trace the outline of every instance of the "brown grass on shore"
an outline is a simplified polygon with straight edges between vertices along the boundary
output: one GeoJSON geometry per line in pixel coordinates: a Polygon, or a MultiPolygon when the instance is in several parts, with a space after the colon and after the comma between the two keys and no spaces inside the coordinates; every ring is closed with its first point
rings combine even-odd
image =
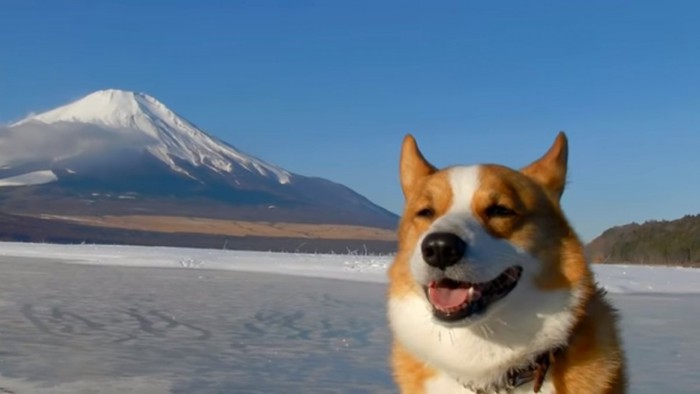
{"type": "Polygon", "coordinates": [[[240,221],[190,217],[162,216],[130,215],[126,216],[84,216],[40,215],[44,219],[58,220],[92,226],[136,230],[152,231],[168,233],[190,233],[211,234],[235,236],[256,236],[324,239],[352,239],[392,241],[396,239],[394,231],[368,227],[347,225],[284,223],[240,221]]]}

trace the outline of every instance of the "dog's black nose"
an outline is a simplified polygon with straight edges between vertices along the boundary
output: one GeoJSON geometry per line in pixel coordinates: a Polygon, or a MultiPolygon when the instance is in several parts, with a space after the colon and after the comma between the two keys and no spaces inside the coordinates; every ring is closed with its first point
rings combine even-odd
{"type": "Polygon", "coordinates": [[[428,265],[445,270],[444,269],[457,263],[464,255],[467,249],[467,244],[458,236],[452,233],[441,232],[430,234],[426,236],[421,245],[421,249],[423,258],[428,265]]]}

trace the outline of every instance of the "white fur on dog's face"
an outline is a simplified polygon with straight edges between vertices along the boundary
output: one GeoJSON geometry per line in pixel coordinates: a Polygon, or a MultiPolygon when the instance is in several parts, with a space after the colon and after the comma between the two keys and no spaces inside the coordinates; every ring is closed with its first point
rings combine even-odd
{"type": "Polygon", "coordinates": [[[467,382],[493,382],[514,365],[526,364],[538,354],[566,342],[569,330],[574,321],[573,308],[579,303],[576,289],[545,290],[539,288],[535,281],[543,268],[542,262],[506,238],[497,238],[490,234],[472,210],[474,194],[481,188],[481,166],[448,168],[447,173],[452,194],[452,204],[444,214],[436,218],[418,240],[409,261],[411,274],[417,285],[424,287],[431,282],[446,278],[463,282],[486,282],[495,278],[511,266],[521,266],[522,274],[515,288],[502,299],[489,306],[483,315],[472,316],[457,322],[443,322],[434,318],[431,305],[423,292],[413,292],[389,300],[389,314],[392,327],[398,340],[421,359],[459,380],[467,382]],[[430,266],[423,259],[420,245],[425,236],[437,232],[448,232],[458,235],[468,246],[463,260],[444,270],[430,266]]]}
{"type": "Polygon", "coordinates": [[[530,256],[516,248],[507,241],[491,237],[472,212],[471,201],[479,185],[480,166],[469,167],[454,167],[447,170],[453,197],[453,204],[446,213],[434,221],[428,230],[421,237],[417,243],[411,261],[411,271],[414,277],[419,284],[426,286],[431,282],[446,278],[464,282],[484,282],[494,279],[510,266],[532,266],[531,270],[537,269],[537,264],[530,256]],[[427,236],[437,232],[443,232],[452,233],[460,237],[468,246],[467,251],[462,261],[444,270],[426,264],[423,258],[420,245],[427,236]]]}

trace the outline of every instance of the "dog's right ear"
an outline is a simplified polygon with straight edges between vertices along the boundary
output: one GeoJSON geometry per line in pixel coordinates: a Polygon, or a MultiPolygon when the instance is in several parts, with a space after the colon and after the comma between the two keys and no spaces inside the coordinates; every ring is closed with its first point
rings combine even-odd
{"type": "Polygon", "coordinates": [[[401,184],[404,196],[407,199],[420,180],[436,171],[436,168],[427,161],[421,153],[413,136],[409,134],[403,139],[400,161],[400,176],[401,184]]]}

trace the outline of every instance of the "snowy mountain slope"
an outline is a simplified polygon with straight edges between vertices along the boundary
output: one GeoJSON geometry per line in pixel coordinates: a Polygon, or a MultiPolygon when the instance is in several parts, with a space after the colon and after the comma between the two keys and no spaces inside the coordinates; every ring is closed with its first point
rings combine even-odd
{"type": "Polygon", "coordinates": [[[11,125],[16,127],[34,122],[46,124],[55,124],[64,122],[90,124],[124,132],[136,130],[151,138],[142,140],[146,149],[176,171],[187,173],[174,159],[178,158],[196,167],[204,166],[218,172],[231,173],[236,167],[268,177],[274,178],[281,184],[289,183],[291,174],[283,169],[246,154],[210,136],[166,107],[163,103],[146,94],[110,89],[95,92],[76,101],[41,114],[31,116],[11,125]]]}
{"type": "Polygon", "coordinates": [[[40,114],[33,115],[0,129],[0,179],[36,179],[37,171],[50,171],[56,177],[44,177],[41,184],[30,182],[0,189],[0,209],[10,213],[31,214],[81,214],[102,215],[136,214],[194,216],[279,222],[328,223],[363,225],[393,229],[397,221],[396,215],[382,208],[345,186],[328,180],[295,174],[246,153],[210,135],[176,113],[154,98],[145,94],[111,89],[96,92],[74,102],[40,114]],[[119,195],[130,195],[130,199],[117,199],[119,195]]]}
{"type": "Polygon", "coordinates": [[[48,170],[41,171],[35,171],[16,176],[9,177],[0,179],[0,187],[9,186],[21,186],[36,185],[48,183],[52,182],[58,179],[52,171],[48,170]]]}

